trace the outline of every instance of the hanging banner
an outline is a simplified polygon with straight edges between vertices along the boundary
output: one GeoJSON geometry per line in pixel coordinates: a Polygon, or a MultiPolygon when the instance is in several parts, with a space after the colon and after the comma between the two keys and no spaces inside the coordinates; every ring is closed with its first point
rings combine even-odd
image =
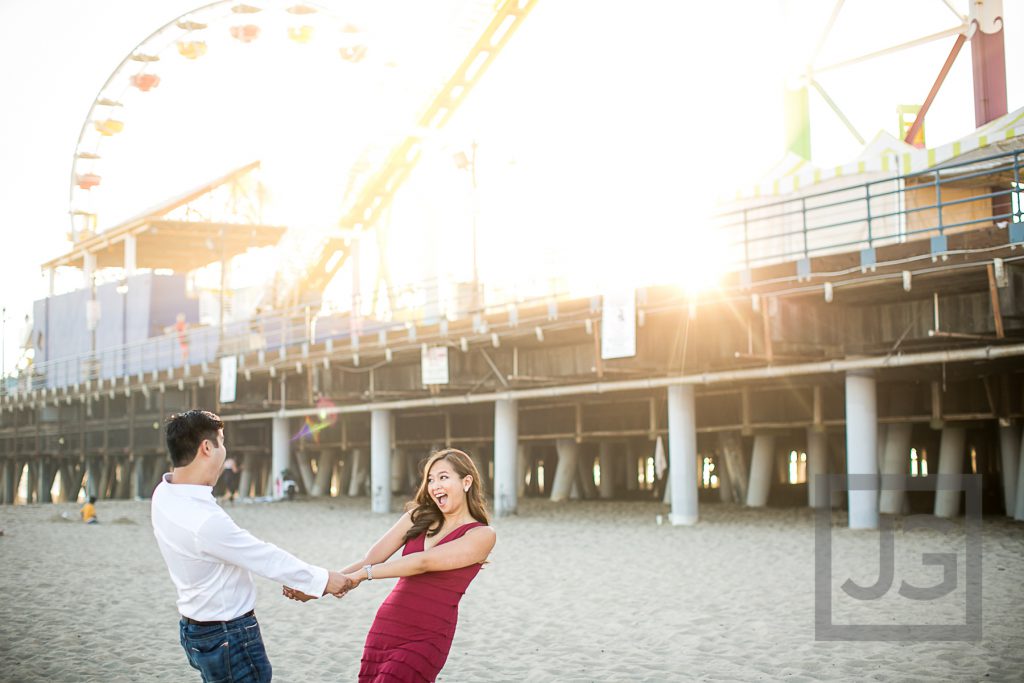
{"type": "Polygon", "coordinates": [[[234,402],[236,398],[237,368],[237,356],[230,356],[228,357],[222,357],[220,361],[220,390],[219,399],[220,403],[227,403],[234,402]]]}
{"type": "Polygon", "coordinates": [[[601,329],[601,359],[609,359],[631,357],[636,356],[636,313],[635,290],[631,289],[619,292],[607,293],[603,296],[601,329]]]}
{"type": "Polygon", "coordinates": [[[422,384],[426,386],[433,385],[443,385],[449,383],[448,347],[444,346],[436,346],[430,347],[424,344],[421,350],[421,364],[422,384]]]}

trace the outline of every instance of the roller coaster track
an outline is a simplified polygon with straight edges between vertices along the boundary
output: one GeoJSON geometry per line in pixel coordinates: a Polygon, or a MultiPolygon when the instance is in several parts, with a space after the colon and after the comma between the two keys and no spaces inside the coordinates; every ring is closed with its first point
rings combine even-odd
{"type": "Polygon", "coordinates": [[[415,167],[421,155],[423,139],[444,126],[480,79],[538,0],[500,0],[495,7],[493,16],[454,72],[432,97],[409,134],[390,150],[384,160],[371,174],[348,207],[336,231],[332,231],[314,254],[300,279],[278,299],[278,305],[287,305],[318,296],[344,264],[351,252],[350,244],[353,236],[371,229],[390,204],[395,194],[415,167]]]}

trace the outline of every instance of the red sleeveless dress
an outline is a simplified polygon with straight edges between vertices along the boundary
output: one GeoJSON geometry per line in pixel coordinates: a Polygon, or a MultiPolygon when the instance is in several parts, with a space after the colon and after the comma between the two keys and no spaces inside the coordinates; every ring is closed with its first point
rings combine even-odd
{"type": "MultiPolygon", "coordinates": [[[[457,624],[459,601],[483,565],[474,564],[460,569],[434,572],[400,578],[379,609],[365,641],[359,676],[360,683],[422,682],[434,681],[447,659],[457,624]]],[[[454,529],[434,546],[458,539],[471,529],[483,525],[479,522],[472,522],[454,529]]],[[[425,535],[421,535],[406,542],[402,555],[424,551],[425,535]]]]}

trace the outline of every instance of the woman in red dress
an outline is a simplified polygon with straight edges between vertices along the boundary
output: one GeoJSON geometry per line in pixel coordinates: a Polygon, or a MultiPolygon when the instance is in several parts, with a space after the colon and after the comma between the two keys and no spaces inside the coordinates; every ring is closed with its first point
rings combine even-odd
{"type": "MultiPolygon", "coordinates": [[[[459,601],[494,546],[496,539],[495,531],[490,527],[479,473],[470,457],[458,449],[444,449],[431,455],[425,463],[422,480],[415,499],[407,505],[407,511],[389,531],[370,549],[362,560],[343,569],[355,586],[366,580],[399,578],[398,582],[379,609],[365,641],[359,676],[360,683],[434,681],[448,657],[457,622],[459,601]],[[399,548],[403,548],[401,557],[389,559],[399,548]]],[[[286,588],[285,595],[298,599],[296,592],[286,588]]]]}

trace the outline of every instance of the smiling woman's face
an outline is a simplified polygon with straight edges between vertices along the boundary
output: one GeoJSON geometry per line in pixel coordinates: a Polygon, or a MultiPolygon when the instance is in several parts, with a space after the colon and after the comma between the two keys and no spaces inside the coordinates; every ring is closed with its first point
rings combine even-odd
{"type": "Polygon", "coordinates": [[[472,478],[468,476],[461,480],[452,464],[447,459],[441,459],[434,463],[429,472],[427,481],[429,494],[442,513],[447,514],[459,509],[465,502],[466,493],[465,488],[471,482],[472,478]]]}

